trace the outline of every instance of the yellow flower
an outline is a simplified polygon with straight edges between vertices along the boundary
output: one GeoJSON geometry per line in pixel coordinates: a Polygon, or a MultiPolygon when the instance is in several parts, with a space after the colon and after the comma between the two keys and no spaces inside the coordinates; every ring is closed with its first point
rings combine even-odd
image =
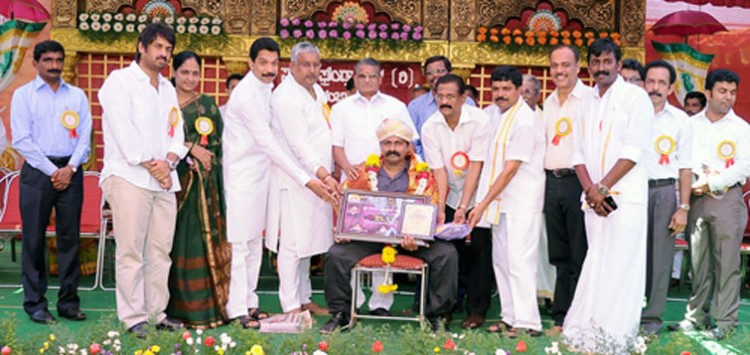
{"type": "Polygon", "coordinates": [[[158,345],[154,345],[151,347],[151,351],[154,353],[156,353],[160,352],[160,346],[158,345]]]}
{"type": "Polygon", "coordinates": [[[397,290],[399,285],[395,284],[380,284],[382,285],[378,285],[378,291],[382,294],[386,294],[391,293],[397,290]]]}
{"type": "Polygon", "coordinates": [[[144,350],[136,350],[134,353],[134,355],[142,355],[144,354],[143,351],[144,350]]]}
{"type": "Polygon", "coordinates": [[[372,154],[367,157],[365,164],[366,167],[379,167],[380,165],[380,158],[379,156],[375,154],[372,154]]]}
{"type": "Polygon", "coordinates": [[[156,354],[149,349],[145,351],[143,355],[153,355],[156,354]]]}
{"type": "Polygon", "coordinates": [[[44,348],[40,348],[39,351],[40,354],[42,354],[46,351],[45,350],[44,348]]]}
{"type": "Polygon", "coordinates": [[[441,350],[440,347],[436,347],[438,346],[434,347],[434,349],[433,349],[435,353],[440,353],[441,350]]]}
{"type": "Polygon", "coordinates": [[[50,345],[50,343],[49,342],[45,342],[43,343],[44,349],[49,349],[50,345]]]}
{"type": "Polygon", "coordinates": [[[247,355],[265,355],[265,353],[261,345],[255,344],[257,345],[253,345],[248,353],[245,354],[247,355]]]}
{"type": "Polygon", "coordinates": [[[416,165],[416,171],[419,172],[428,172],[429,170],[429,165],[425,162],[421,162],[416,165]]]}
{"type": "Polygon", "coordinates": [[[51,341],[55,341],[56,340],[56,336],[55,335],[51,333],[49,336],[49,340],[51,341]]]}
{"type": "Polygon", "coordinates": [[[217,352],[219,355],[223,355],[225,352],[226,351],[222,348],[220,346],[217,350],[217,352]]]}
{"type": "Polygon", "coordinates": [[[383,262],[387,264],[391,264],[395,262],[395,258],[397,253],[396,249],[389,245],[388,245],[383,248],[381,258],[383,262]]]}

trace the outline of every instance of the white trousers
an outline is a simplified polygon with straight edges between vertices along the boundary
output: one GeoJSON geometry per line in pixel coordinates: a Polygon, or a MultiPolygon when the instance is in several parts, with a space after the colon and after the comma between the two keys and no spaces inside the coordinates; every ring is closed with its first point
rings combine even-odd
{"type": "MultiPolygon", "coordinates": [[[[378,286],[386,282],[385,275],[385,271],[374,271],[372,274],[372,285],[371,296],[368,303],[368,309],[373,310],[379,308],[389,310],[394,301],[394,297],[393,293],[383,294],[377,291],[378,286]]],[[[356,307],[359,308],[364,304],[365,298],[361,285],[353,285],[357,290],[357,303],[356,307]]],[[[392,276],[390,278],[392,281],[392,276]]]]}
{"type": "Polygon", "coordinates": [[[555,266],[551,265],[549,261],[548,242],[548,238],[543,213],[541,216],[542,220],[540,224],[541,237],[539,241],[538,272],[537,270],[537,297],[544,298],[552,300],[554,297],[554,293],[556,281],[556,271],[555,266]]]}
{"type": "Polygon", "coordinates": [[[231,319],[239,317],[248,314],[248,308],[259,308],[259,301],[256,291],[262,262],[263,252],[263,240],[260,234],[249,241],[232,243],[231,278],[227,306],[227,316],[231,319]]]}
{"type": "Polygon", "coordinates": [[[501,317],[503,321],[517,328],[524,328],[538,331],[542,329],[541,320],[536,300],[536,281],[539,252],[539,243],[542,219],[542,212],[537,213],[501,213],[498,225],[492,225],[492,257],[494,270],[501,303],[501,317]]]}
{"type": "Polygon", "coordinates": [[[310,257],[306,257],[302,258],[298,256],[295,236],[288,234],[280,237],[280,242],[277,262],[279,277],[279,298],[283,313],[302,307],[301,305],[311,302],[312,290],[309,274],[310,264],[310,257]]]}

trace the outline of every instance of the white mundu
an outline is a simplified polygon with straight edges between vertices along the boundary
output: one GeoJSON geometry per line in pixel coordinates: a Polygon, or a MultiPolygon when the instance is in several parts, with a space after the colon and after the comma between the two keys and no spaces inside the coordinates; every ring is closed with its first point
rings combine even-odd
{"type": "Polygon", "coordinates": [[[627,83],[619,76],[601,98],[597,87],[582,103],[581,118],[574,123],[574,142],[573,165],[585,165],[592,182],[597,183],[611,170],[618,160],[630,160],[636,165],[609,190],[619,208],[605,217],[601,217],[585,205],[585,221],[588,244],[588,251],[573,301],[563,326],[566,343],[577,351],[599,353],[628,353],[636,341],[645,289],[648,185],[646,169],[643,165],[644,153],[651,143],[652,125],[654,118],[653,106],[645,91],[639,87],[627,83]]]}
{"type": "Polygon", "coordinates": [[[517,103],[508,109],[505,113],[501,113],[498,106],[493,104],[485,109],[496,129],[489,143],[487,154],[477,190],[477,201],[483,200],[508,161],[521,161],[518,171],[496,199],[487,207],[479,225],[492,227],[492,257],[496,280],[502,306],[501,320],[515,327],[538,331],[542,329],[541,320],[536,300],[536,280],[538,263],[544,193],[545,177],[543,167],[544,139],[537,114],[530,109],[523,99],[519,98],[517,103]]]}
{"type": "Polygon", "coordinates": [[[548,170],[574,168],[571,160],[573,153],[573,122],[579,115],[582,100],[592,92],[591,88],[587,86],[579,79],[573,89],[569,94],[563,105],[560,106],[557,89],[545,100],[545,110],[543,113],[546,136],[546,150],[544,160],[544,168],[548,170]]]}
{"type": "Polygon", "coordinates": [[[224,187],[225,185],[227,236],[232,246],[232,268],[227,310],[228,317],[232,319],[247,314],[248,308],[257,308],[259,304],[256,288],[262,261],[263,231],[266,227],[269,183],[271,176],[271,166],[275,165],[284,170],[299,183],[303,185],[310,181],[310,177],[292,161],[290,156],[281,149],[270,128],[271,114],[270,103],[273,84],[261,82],[253,73],[249,73],[240,81],[226,106],[226,115],[222,116],[224,123],[222,135],[224,187]]]}
{"type": "MultiPolygon", "coordinates": [[[[281,168],[275,165],[271,168],[273,176],[269,193],[268,221],[266,237],[266,246],[272,251],[278,253],[278,262],[280,283],[279,296],[283,311],[287,312],[310,302],[311,290],[309,275],[310,256],[325,253],[333,243],[332,226],[332,207],[281,168]]],[[[332,137],[329,121],[330,110],[325,93],[318,83],[314,85],[315,98],[289,74],[273,93],[271,105],[273,114],[271,127],[282,148],[290,155],[298,166],[311,176],[321,167],[332,172],[333,161],[332,152],[332,137]]]]}
{"type": "MultiPolygon", "coordinates": [[[[453,209],[458,209],[463,191],[465,176],[465,172],[468,168],[469,162],[484,162],[487,154],[487,147],[492,134],[492,128],[490,119],[484,111],[475,107],[463,105],[457,126],[453,130],[448,126],[442,113],[438,111],[427,119],[422,128],[422,144],[426,161],[432,169],[438,169],[445,168],[447,177],[449,191],[445,203],[453,209]],[[463,153],[464,159],[457,158],[457,154],[463,153]],[[464,160],[465,164],[457,163],[458,160],[464,160]]],[[[471,208],[474,204],[475,200],[473,196],[467,207],[471,208]]]]}
{"type": "Polygon", "coordinates": [[[665,179],[670,178],[679,179],[679,169],[690,169],[692,165],[693,133],[691,124],[692,120],[685,112],[665,102],[664,109],[656,115],[653,125],[652,143],[646,151],[644,162],[649,179],[665,179]]]}
{"type": "MultiPolygon", "coordinates": [[[[384,119],[396,119],[402,121],[416,133],[416,129],[405,104],[394,97],[379,91],[368,100],[358,92],[335,104],[332,108],[330,120],[333,134],[333,146],[342,147],[350,164],[356,165],[362,163],[371,154],[380,154],[380,145],[374,132],[384,119]]],[[[419,135],[415,135],[414,140],[419,139],[419,135]]]]}

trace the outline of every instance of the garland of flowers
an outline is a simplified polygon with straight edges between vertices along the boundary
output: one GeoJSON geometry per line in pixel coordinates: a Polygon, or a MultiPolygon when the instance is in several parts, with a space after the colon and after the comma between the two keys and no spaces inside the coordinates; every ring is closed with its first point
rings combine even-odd
{"type": "Polygon", "coordinates": [[[283,43],[292,44],[307,40],[328,48],[333,51],[347,53],[353,53],[366,46],[375,49],[386,48],[392,50],[408,49],[413,50],[421,46],[423,39],[423,27],[417,24],[410,25],[397,22],[385,23],[380,22],[360,23],[354,21],[344,20],[322,21],[316,22],[310,19],[288,18],[283,18],[279,21],[278,34],[283,43]]]}
{"type": "Polygon", "coordinates": [[[80,13],[78,17],[78,31],[91,42],[105,43],[120,40],[126,40],[133,41],[137,39],[139,34],[150,23],[162,22],[175,30],[181,44],[188,48],[200,50],[208,47],[220,49],[229,41],[223,27],[223,19],[216,17],[204,16],[150,17],[146,14],[122,13],[92,12],[90,13],[80,13]]]}
{"type": "Polygon", "coordinates": [[[494,48],[503,48],[513,52],[533,50],[546,50],[559,44],[569,45],[583,48],[591,44],[598,38],[610,38],[619,46],[621,46],[620,34],[616,32],[600,31],[589,29],[584,31],[570,30],[533,31],[526,29],[517,28],[512,30],[506,27],[502,28],[493,27],[479,26],[477,30],[476,40],[481,44],[490,46],[494,48]]]}

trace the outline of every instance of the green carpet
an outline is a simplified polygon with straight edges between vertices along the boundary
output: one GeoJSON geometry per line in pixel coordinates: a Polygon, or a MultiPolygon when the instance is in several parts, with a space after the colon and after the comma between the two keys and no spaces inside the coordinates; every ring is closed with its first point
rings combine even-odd
{"type": "MultiPolygon", "coordinates": [[[[123,331],[116,317],[114,291],[79,291],[82,309],[89,318],[84,322],[75,322],[59,318],[57,324],[50,326],[37,324],[30,321],[22,308],[23,294],[21,288],[0,288],[0,320],[11,320],[19,343],[31,340],[42,344],[49,333],[66,334],[70,337],[90,333],[95,329],[101,333],[104,328],[123,331]]],[[[319,337],[315,331],[328,317],[316,317],[316,324],[310,333],[299,335],[263,335],[268,339],[266,347],[274,349],[272,353],[288,353],[305,343],[312,347],[323,338],[333,343],[341,343],[340,347],[349,346],[359,341],[367,342],[372,341],[374,336],[400,344],[397,352],[384,351],[384,353],[415,353],[434,354],[434,350],[429,344],[441,345],[444,341],[420,333],[415,322],[361,320],[352,333],[337,335],[332,338],[319,337]],[[419,343],[420,339],[426,348],[422,350],[416,349],[403,339],[405,334],[419,343]]],[[[676,336],[665,332],[650,347],[660,346],[662,350],[649,351],[649,353],[670,353],[674,350],[678,354],[685,349],[693,354],[728,353],[750,353],[750,290],[742,289],[743,304],[740,310],[740,328],[735,335],[720,343],[703,342],[695,337],[676,336]]],[[[458,333],[463,342],[486,348],[488,343],[507,350],[514,350],[517,341],[486,334],[483,330],[468,332],[461,331],[460,325],[466,314],[455,314],[450,326],[452,331],[458,333]]],[[[278,281],[265,260],[259,287],[262,308],[272,313],[281,312],[277,294],[278,281]]],[[[689,284],[681,288],[671,288],[664,320],[668,324],[682,319],[689,290],[689,284]]],[[[7,247],[0,255],[0,284],[20,283],[20,263],[10,261],[10,251],[7,247]]],[[[543,348],[558,338],[543,337],[529,340],[530,347],[528,353],[544,353],[543,348]]],[[[392,312],[408,309],[414,298],[408,294],[398,294],[392,312]]],[[[322,276],[313,276],[314,301],[325,304],[322,292],[322,276]]],[[[498,299],[494,297],[487,324],[499,321],[498,299]]],[[[216,335],[220,333],[249,334],[227,326],[206,333],[216,335]]],[[[104,269],[105,286],[113,286],[111,262],[104,269]]],[[[55,315],[56,290],[50,289],[47,294],[50,304],[50,309],[55,315]]],[[[541,312],[545,328],[551,327],[552,322],[546,310],[542,307],[541,312]]],[[[93,277],[87,276],[81,278],[81,286],[93,284],[93,277]]],[[[398,280],[400,287],[407,290],[413,287],[407,280],[398,280]]],[[[345,352],[338,352],[331,348],[328,353],[359,353],[351,348],[345,352]]],[[[134,349],[144,345],[136,340],[128,345],[134,349]]],[[[360,345],[358,349],[365,349],[364,354],[372,351],[367,344],[360,345]]],[[[58,281],[52,276],[50,284],[55,285],[58,281]]],[[[9,340],[0,338],[0,344],[9,340]]]]}

